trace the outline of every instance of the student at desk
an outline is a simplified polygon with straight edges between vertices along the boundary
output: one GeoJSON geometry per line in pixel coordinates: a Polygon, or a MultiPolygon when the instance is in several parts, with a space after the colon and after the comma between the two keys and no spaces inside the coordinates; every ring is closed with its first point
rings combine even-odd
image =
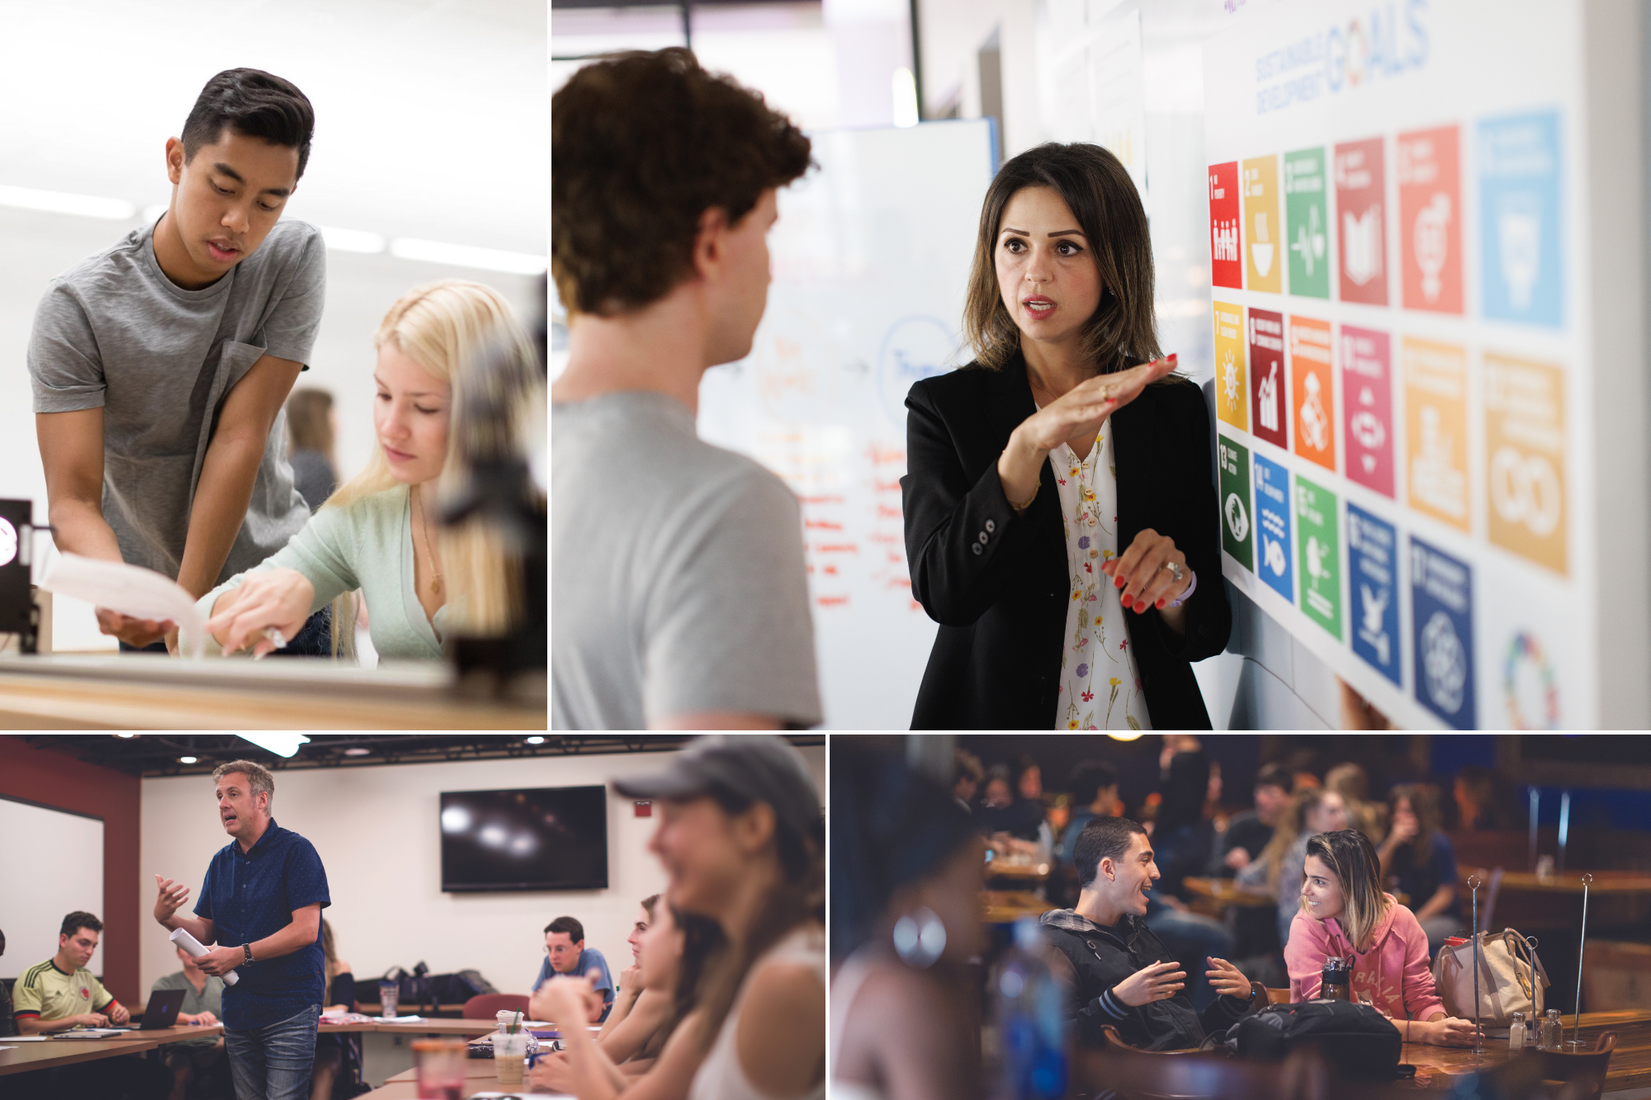
{"type": "MultiPolygon", "coordinates": [[[[182,988],[186,992],[177,1017],[177,1024],[196,1025],[211,1025],[219,1023],[222,1017],[223,978],[201,972],[193,957],[181,947],[173,945],[182,969],[153,982],[151,994],[182,988]]],[[[169,1100],[183,1100],[190,1084],[195,1080],[227,1069],[223,1035],[168,1044],[162,1048],[161,1059],[173,1075],[173,1085],[169,1100]]]]}
{"type": "MultiPolygon", "coordinates": [[[[88,969],[104,926],[95,915],[80,910],[66,915],[61,926],[58,949],[52,958],[25,971],[16,981],[14,992],[16,1022],[21,1036],[61,1032],[78,1026],[99,1027],[130,1022],[129,1013],[88,969]]],[[[89,1095],[113,1097],[129,1094],[156,1100],[167,1095],[172,1083],[172,1074],[159,1064],[131,1055],[72,1064],[32,1075],[22,1089],[25,1094],[39,1087],[41,1096],[57,1097],[89,1095]]]]}
{"type": "Polygon", "coordinates": [[[445,636],[456,627],[477,635],[499,634],[507,625],[512,605],[497,537],[475,527],[447,528],[439,520],[440,497],[453,489],[458,478],[453,423],[462,423],[462,377],[480,368],[491,349],[503,348],[507,365],[495,372],[489,383],[514,420],[495,426],[501,448],[518,453],[526,449],[527,411],[544,399],[537,356],[506,300],[494,289],[471,281],[445,280],[412,289],[390,308],[373,339],[378,353],[373,424],[378,445],[365,470],[335,491],[303,530],[273,556],[211,589],[196,605],[214,642],[226,653],[250,648],[258,658],[284,646],[314,613],[332,603],[331,653],[354,657],[354,590],[360,588],[371,613],[373,646],[382,658],[440,658],[445,636]]]}
{"type": "MultiPolygon", "coordinates": [[[[324,301],[326,249],[318,228],[280,218],[306,167],[314,124],[312,104],[290,81],[244,67],[216,74],[202,90],[177,138],[168,138],[164,154],[173,195],[164,215],[52,281],[36,309],[26,355],[55,542],[60,550],[160,571],[196,596],[281,548],[310,518],[287,461],[282,403],[312,353],[324,301]]],[[[122,649],[158,650],[172,623],[134,619],[100,607],[96,613],[101,632],[118,637],[122,649]]],[[[293,629],[294,652],[325,651],[325,623],[319,619],[301,636],[293,629]]]]}

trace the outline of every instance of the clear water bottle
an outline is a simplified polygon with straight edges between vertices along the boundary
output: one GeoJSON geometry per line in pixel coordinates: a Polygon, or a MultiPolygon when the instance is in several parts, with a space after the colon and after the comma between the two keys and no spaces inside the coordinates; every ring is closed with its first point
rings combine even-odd
{"type": "Polygon", "coordinates": [[[993,983],[1003,1074],[1003,1100],[1058,1100],[1066,1095],[1067,1083],[1067,989],[1038,955],[1040,935],[1036,918],[1025,917],[1014,924],[1014,942],[1002,958],[993,983]]]}
{"type": "Polygon", "coordinates": [[[1555,1051],[1560,1051],[1563,1037],[1563,1027],[1558,1009],[1548,1009],[1545,1017],[1541,1024],[1540,1049],[1555,1051]]]}
{"type": "Polygon", "coordinates": [[[1519,1012],[1513,1012],[1511,1019],[1509,1033],[1509,1048],[1511,1053],[1516,1053],[1523,1050],[1525,1046],[1525,1023],[1523,1014],[1519,1012]]]}

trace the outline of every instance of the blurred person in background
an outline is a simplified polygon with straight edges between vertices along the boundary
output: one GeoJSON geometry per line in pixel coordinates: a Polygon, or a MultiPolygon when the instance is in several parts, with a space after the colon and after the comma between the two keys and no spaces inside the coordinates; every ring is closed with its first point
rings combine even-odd
{"type": "Polygon", "coordinates": [[[581,67],[552,97],[551,269],[570,320],[566,366],[551,388],[552,729],[801,728],[822,720],[799,502],[785,482],[754,459],[705,443],[695,429],[700,383],[708,368],[747,357],[766,307],[772,265],[766,236],[778,217],[777,191],[803,176],[812,163],[810,139],[754,92],[704,70],[687,48],[610,55],[581,67]]]}
{"type": "MultiPolygon", "coordinates": [[[[323,1012],[348,1013],[357,1011],[356,989],[351,964],[337,956],[334,935],[329,922],[324,917],[321,922],[321,941],[325,963],[325,985],[322,998],[323,1012]]],[[[344,1059],[346,1044],[356,1042],[355,1037],[344,1033],[321,1033],[317,1037],[311,1075],[311,1100],[330,1100],[334,1083],[344,1059]]]]}
{"type": "Polygon", "coordinates": [[[940,787],[896,760],[838,748],[832,755],[831,809],[832,1009],[830,1032],[831,1096],[845,1100],[965,1100],[982,1094],[973,1015],[963,1007],[979,991],[969,987],[962,965],[987,945],[979,914],[983,849],[967,818],[940,787]]]}
{"type": "Polygon", "coordinates": [[[1325,775],[1324,785],[1342,796],[1349,826],[1362,832],[1375,844],[1380,844],[1385,834],[1386,808],[1382,804],[1370,801],[1368,776],[1361,764],[1346,762],[1330,768],[1325,775]]]}
{"type": "Polygon", "coordinates": [[[1315,999],[1321,989],[1323,964],[1328,956],[1351,959],[1350,996],[1354,1002],[1368,1001],[1391,1020],[1404,1041],[1454,1046],[1473,1045],[1476,1029],[1473,1021],[1449,1017],[1437,992],[1430,965],[1428,938],[1410,909],[1382,890],[1377,852],[1363,833],[1350,829],[1310,837],[1299,905],[1285,948],[1292,1003],[1315,999]]]}
{"type": "Polygon", "coordinates": [[[654,894],[642,900],[635,920],[626,940],[633,954],[633,964],[623,969],[618,979],[618,986],[611,1009],[597,1036],[598,1042],[606,1047],[610,1038],[622,1022],[635,1014],[637,1018],[625,1033],[651,1034],[663,1018],[657,998],[651,998],[639,1014],[636,1010],[645,993],[640,968],[640,946],[644,935],[652,923],[660,895],[654,894]]]}
{"type": "Polygon", "coordinates": [[[1277,922],[1278,942],[1281,948],[1287,944],[1292,923],[1300,907],[1302,876],[1308,841],[1314,835],[1347,829],[1344,803],[1340,795],[1324,788],[1311,788],[1296,795],[1281,817],[1280,824],[1262,857],[1239,872],[1236,884],[1247,890],[1271,893],[1278,898],[1277,922]]]}
{"type": "Polygon", "coordinates": [[[1431,958],[1461,925],[1457,883],[1458,871],[1453,845],[1442,830],[1437,789],[1430,784],[1412,783],[1395,786],[1389,793],[1390,832],[1378,850],[1382,880],[1392,888],[1408,896],[1415,917],[1427,935],[1431,958]]]}
{"type": "Polygon", "coordinates": [[[318,388],[302,388],[293,391],[286,404],[289,443],[288,458],[293,470],[295,487],[314,513],[336,489],[338,482],[335,454],[336,423],[332,393],[318,388]]]}
{"type": "MultiPolygon", "coordinates": [[[[180,971],[159,978],[152,985],[151,994],[177,989],[186,991],[175,1021],[178,1025],[210,1026],[218,1023],[222,1015],[223,978],[205,974],[195,963],[194,957],[180,946],[173,946],[181,967],[180,971]]],[[[160,1061],[174,1074],[170,1100],[183,1100],[192,1085],[214,1073],[220,1079],[213,1082],[220,1089],[233,1090],[228,1078],[227,1057],[224,1053],[224,1040],[221,1034],[215,1037],[181,1041],[167,1044],[159,1049],[160,1061]]]]}
{"type": "Polygon", "coordinates": [[[976,796],[985,773],[978,756],[959,748],[954,750],[954,775],[953,794],[955,799],[966,812],[973,814],[976,796]]]}
{"type": "Polygon", "coordinates": [[[1465,832],[1514,828],[1514,823],[1499,804],[1499,793],[1496,775],[1490,768],[1470,764],[1459,771],[1453,783],[1453,797],[1458,817],[1458,828],[1465,832]]]}
{"type": "MultiPolygon", "coordinates": [[[[645,987],[645,996],[661,997],[667,1008],[655,1032],[643,1038],[643,1044],[591,1037],[586,1029],[569,1029],[565,1049],[540,1060],[529,1078],[536,1091],[571,1092],[581,1100],[610,1100],[622,1093],[633,1100],[683,1100],[704,1057],[697,1037],[704,1026],[700,997],[703,975],[726,945],[718,924],[709,918],[681,912],[666,902],[656,905],[654,920],[638,939],[639,984],[645,987]]],[[[559,975],[546,983],[534,997],[529,1013],[546,1019],[578,1018],[589,1013],[601,996],[586,978],[559,975]]]]}
{"type": "Polygon", "coordinates": [[[1222,877],[1230,877],[1259,857],[1270,840],[1282,813],[1289,803],[1292,780],[1288,772],[1279,764],[1269,763],[1259,770],[1253,787],[1253,808],[1236,814],[1231,818],[1218,846],[1218,859],[1211,862],[1211,872],[1222,877]]]}
{"type": "Polygon", "coordinates": [[[1069,821],[1060,838],[1056,853],[1057,860],[1066,868],[1072,867],[1074,845],[1084,826],[1096,817],[1113,816],[1118,798],[1118,772],[1113,764],[1100,760],[1082,760],[1074,768],[1069,783],[1072,807],[1069,821]]]}
{"type": "Polygon", "coordinates": [[[1115,1027],[1126,1044],[1147,1050],[1173,1050],[1199,1046],[1207,1034],[1224,1029],[1267,1001],[1236,966],[1217,956],[1196,957],[1191,961],[1213,991],[1209,1002],[1200,1008],[1184,989],[1188,963],[1172,950],[1144,917],[1159,874],[1150,840],[1141,825],[1126,818],[1092,819],[1078,839],[1074,853],[1083,886],[1076,907],[1043,913],[1040,922],[1052,965],[1066,976],[1072,994],[1068,1013],[1075,1023],[1076,1039],[1084,1045],[1100,1045],[1104,1025],[1115,1027]]]}
{"type": "Polygon", "coordinates": [[[999,763],[989,769],[981,811],[977,816],[977,829],[986,835],[994,851],[1031,858],[1049,858],[1053,845],[1042,801],[1041,769],[1029,757],[1022,755],[1020,773],[1012,778],[1010,765],[999,763]],[[1027,791],[1036,792],[1029,797],[1027,791]]]}
{"type": "Polygon", "coordinates": [[[658,801],[663,811],[648,848],[660,858],[669,878],[666,897],[683,912],[711,917],[720,927],[729,945],[708,972],[700,993],[701,1023],[693,1029],[704,1056],[689,1089],[688,1100],[824,1100],[826,1011],[824,821],[819,792],[798,750],[774,734],[714,735],[693,741],[659,772],[615,781],[614,788],[627,797],[658,801]]]}
{"type": "Polygon", "coordinates": [[[1209,760],[1198,738],[1191,735],[1165,734],[1160,758],[1160,791],[1162,798],[1157,810],[1152,838],[1158,866],[1163,876],[1159,888],[1162,893],[1184,899],[1182,881],[1188,874],[1197,875],[1208,861],[1209,843],[1204,823],[1203,810],[1209,783],[1209,760]]]}

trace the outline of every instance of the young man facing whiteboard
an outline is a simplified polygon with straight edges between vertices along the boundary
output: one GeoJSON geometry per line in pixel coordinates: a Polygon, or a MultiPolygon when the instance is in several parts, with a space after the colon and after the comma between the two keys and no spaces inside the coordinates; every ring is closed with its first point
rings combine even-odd
{"type": "Polygon", "coordinates": [[[733,81],[706,73],[686,49],[615,56],[580,70],[553,98],[552,269],[570,320],[569,359],[552,392],[552,728],[771,728],[815,725],[821,720],[798,502],[778,477],[753,461],[700,441],[695,430],[699,383],[706,369],[747,356],[765,308],[770,275],[766,233],[777,218],[776,191],[801,176],[810,164],[810,142],[793,124],[733,81]]]}

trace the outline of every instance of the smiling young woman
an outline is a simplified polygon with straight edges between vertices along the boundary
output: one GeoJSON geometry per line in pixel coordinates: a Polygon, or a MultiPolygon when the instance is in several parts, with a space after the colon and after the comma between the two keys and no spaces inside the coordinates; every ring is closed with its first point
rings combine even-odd
{"type": "Polygon", "coordinates": [[[1200,390],[1173,373],[1175,357],[1162,358],[1155,334],[1152,257],[1147,221],[1133,182],[1115,157],[1097,146],[1045,144],[1013,158],[1000,170],[984,201],[963,326],[977,358],[963,369],[915,384],[908,395],[908,474],[901,482],[913,594],[941,626],[917,697],[913,728],[1209,728],[1210,722],[1189,664],[1224,649],[1232,620],[1222,585],[1207,410],[1200,390]]]}

